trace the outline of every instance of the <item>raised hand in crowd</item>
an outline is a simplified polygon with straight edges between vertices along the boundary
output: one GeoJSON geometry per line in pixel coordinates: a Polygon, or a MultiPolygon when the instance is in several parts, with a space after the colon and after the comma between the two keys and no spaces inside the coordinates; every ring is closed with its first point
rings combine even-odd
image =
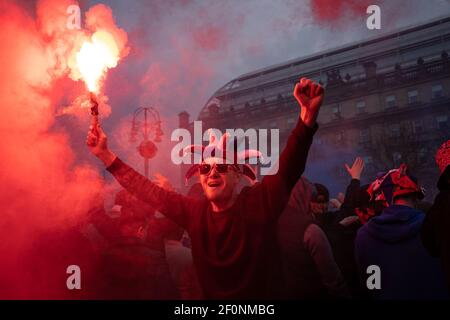
{"type": "Polygon", "coordinates": [[[357,157],[354,162],[351,168],[350,166],[349,168],[348,164],[345,164],[345,167],[352,179],[360,180],[362,171],[363,171],[364,165],[364,161],[361,157],[357,157]]]}

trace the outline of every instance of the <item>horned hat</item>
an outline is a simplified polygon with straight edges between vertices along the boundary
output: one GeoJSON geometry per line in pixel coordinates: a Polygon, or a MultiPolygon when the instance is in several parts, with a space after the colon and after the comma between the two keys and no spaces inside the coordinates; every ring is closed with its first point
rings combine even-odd
{"type": "MultiPolygon", "coordinates": [[[[230,136],[229,131],[219,137],[218,139],[217,134],[214,130],[210,129],[208,130],[209,136],[209,143],[207,146],[199,145],[191,145],[184,148],[184,154],[197,154],[201,156],[201,162],[208,158],[216,158],[221,159],[224,163],[237,165],[240,169],[243,175],[252,181],[256,181],[256,172],[247,162],[251,159],[262,159],[262,154],[259,150],[251,149],[245,149],[245,136],[241,135],[234,137],[230,136]]],[[[193,165],[186,173],[185,177],[186,181],[196,174],[200,165],[200,163],[193,165]]]]}

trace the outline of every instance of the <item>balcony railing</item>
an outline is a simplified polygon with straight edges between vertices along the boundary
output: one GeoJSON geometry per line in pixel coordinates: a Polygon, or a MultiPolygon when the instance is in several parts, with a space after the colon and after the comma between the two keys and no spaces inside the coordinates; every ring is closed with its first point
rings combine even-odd
{"type": "Polygon", "coordinates": [[[372,90],[390,88],[397,86],[403,86],[415,81],[424,80],[438,76],[450,76],[450,62],[446,59],[441,59],[413,66],[403,69],[399,69],[385,73],[379,74],[372,78],[356,79],[340,83],[336,83],[331,87],[328,88],[331,95],[327,98],[333,98],[333,90],[337,95],[342,97],[342,93],[338,92],[345,88],[347,94],[354,92],[360,92],[364,90],[372,90]]]}

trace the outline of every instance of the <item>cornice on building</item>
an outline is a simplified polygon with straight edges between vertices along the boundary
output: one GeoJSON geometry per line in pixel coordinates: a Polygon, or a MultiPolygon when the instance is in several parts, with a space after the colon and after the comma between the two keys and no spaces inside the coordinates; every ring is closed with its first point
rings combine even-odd
{"type": "MultiPolygon", "coordinates": [[[[341,96],[341,102],[351,96],[354,97],[363,96],[378,90],[388,90],[390,85],[399,87],[406,86],[409,81],[429,81],[425,77],[415,79],[419,66],[410,65],[412,61],[400,61],[402,56],[414,51],[415,59],[420,59],[420,51],[423,47],[425,61],[423,67],[436,76],[431,68],[440,66],[440,59],[434,59],[430,62],[430,50],[435,51],[434,57],[450,49],[450,17],[443,17],[432,22],[408,28],[382,36],[322,52],[317,54],[293,60],[243,75],[231,81],[215,93],[209,101],[218,101],[222,104],[221,108],[231,109],[234,114],[244,113],[254,106],[258,108],[267,107],[282,100],[289,96],[293,86],[298,79],[300,69],[303,76],[315,79],[321,78],[327,88],[327,102],[338,101],[341,96]],[[396,56],[400,58],[389,66],[385,62],[380,65],[379,73],[376,73],[376,63],[372,73],[367,73],[370,65],[386,59],[395,59],[396,56]],[[256,82],[232,88],[231,84],[236,81],[242,81],[257,77],[262,78],[256,82]],[[366,75],[356,74],[359,79],[351,79],[356,76],[346,71],[350,67],[361,71],[365,69],[366,75]],[[341,88],[346,85],[351,88],[342,94],[333,97],[333,90],[341,88]],[[305,65],[316,60],[322,62],[317,66],[312,68],[305,65]],[[325,64],[325,60],[335,55],[341,55],[339,59],[329,59],[325,64]],[[291,70],[280,76],[277,72],[284,69],[291,70]],[[398,79],[398,71],[405,73],[402,79],[398,79]],[[269,96],[263,93],[269,91],[273,91],[269,96]],[[341,77],[340,70],[347,74],[341,77]],[[260,103],[261,99],[265,99],[265,104],[260,103]],[[239,97],[249,97],[239,101],[239,97]],[[341,54],[348,52],[347,56],[341,54]],[[323,79],[324,74],[328,79],[323,79]]],[[[203,120],[208,117],[208,102],[198,118],[203,120]]],[[[226,117],[230,115],[219,109],[220,117],[226,117]]],[[[446,77],[443,73],[440,77],[446,77]]]]}

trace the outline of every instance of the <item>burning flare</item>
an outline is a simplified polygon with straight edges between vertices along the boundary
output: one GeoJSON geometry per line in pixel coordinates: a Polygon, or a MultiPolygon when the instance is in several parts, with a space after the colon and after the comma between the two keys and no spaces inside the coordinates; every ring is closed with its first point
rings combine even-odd
{"type": "Polygon", "coordinates": [[[99,30],[94,33],[91,38],[91,41],[85,41],[76,56],[76,61],[78,69],[89,91],[93,93],[99,93],[100,81],[104,76],[107,70],[116,66],[120,57],[120,52],[116,42],[111,34],[103,30],[99,30]]]}

